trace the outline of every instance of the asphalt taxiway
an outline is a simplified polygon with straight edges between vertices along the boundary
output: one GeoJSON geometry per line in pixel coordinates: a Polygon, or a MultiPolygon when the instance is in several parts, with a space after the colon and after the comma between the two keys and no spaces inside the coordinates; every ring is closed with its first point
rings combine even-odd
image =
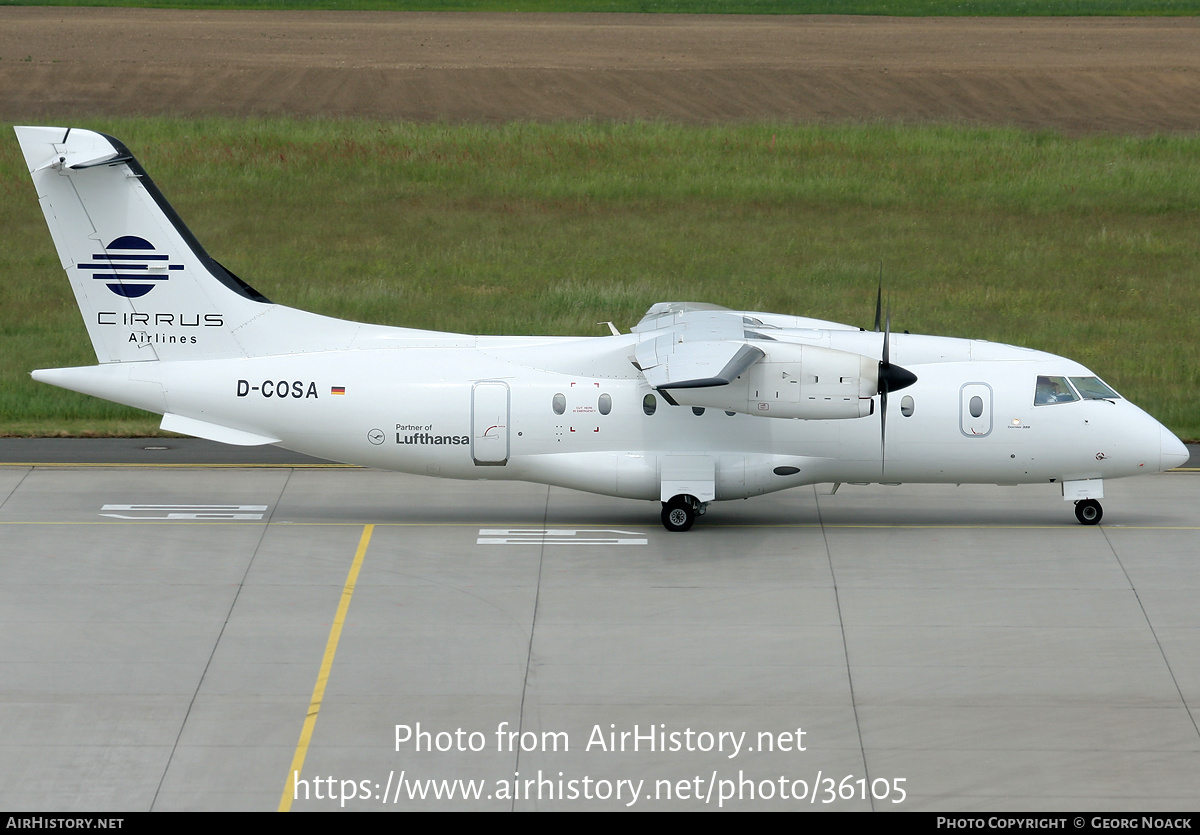
{"type": "MultiPolygon", "coordinates": [[[[801,809],[1194,811],[1200,760],[1200,565],[1195,550],[1200,473],[1183,471],[1107,483],[1104,525],[1081,527],[1054,487],[813,487],[712,507],[689,534],[666,534],[653,506],[526,484],[444,481],[298,460],[198,462],[204,451],[181,442],[129,441],[112,455],[93,445],[89,461],[23,460],[5,440],[0,465],[0,807],[47,811],[235,809],[801,809]]],[[[56,458],[55,444],[27,448],[32,459],[56,458]]]]}

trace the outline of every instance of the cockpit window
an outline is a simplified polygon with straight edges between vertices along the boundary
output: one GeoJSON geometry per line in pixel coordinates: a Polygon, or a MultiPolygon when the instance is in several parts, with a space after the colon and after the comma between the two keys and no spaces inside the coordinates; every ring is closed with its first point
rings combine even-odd
{"type": "Polygon", "coordinates": [[[1039,376],[1037,380],[1034,404],[1036,406],[1072,402],[1079,399],[1072,389],[1066,378],[1059,376],[1039,376]]]}
{"type": "Polygon", "coordinates": [[[1070,380],[1083,399],[1120,399],[1118,395],[1102,381],[1095,377],[1071,377],[1070,380]]]}

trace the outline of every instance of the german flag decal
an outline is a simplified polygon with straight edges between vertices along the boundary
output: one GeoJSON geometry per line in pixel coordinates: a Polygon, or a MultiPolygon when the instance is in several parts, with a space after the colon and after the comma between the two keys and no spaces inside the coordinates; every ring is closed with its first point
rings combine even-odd
{"type": "Polygon", "coordinates": [[[344,395],[346,391],[344,386],[332,386],[331,389],[331,395],[344,395]]]}

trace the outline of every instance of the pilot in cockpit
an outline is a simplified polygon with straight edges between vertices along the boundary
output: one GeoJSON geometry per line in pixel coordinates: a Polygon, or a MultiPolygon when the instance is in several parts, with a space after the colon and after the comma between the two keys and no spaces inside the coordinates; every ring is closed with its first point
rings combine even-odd
{"type": "Polygon", "coordinates": [[[1062,378],[1058,377],[1039,376],[1037,380],[1035,399],[1035,405],[1043,405],[1066,402],[1071,402],[1077,399],[1074,392],[1069,389],[1062,378]]]}

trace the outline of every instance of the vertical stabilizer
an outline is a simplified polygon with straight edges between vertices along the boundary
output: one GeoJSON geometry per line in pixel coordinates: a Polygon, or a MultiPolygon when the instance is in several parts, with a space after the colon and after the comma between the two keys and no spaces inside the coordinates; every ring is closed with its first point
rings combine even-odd
{"type": "Polygon", "coordinates": [[[71,284],[100,363],[174,359],[202,359],[247,356],[249,346],[239,340],[238,329],[274,308],[262,295],[223,268],[206,253],[125,146],[111,137],[85,130],[50,127],[16,127],[16,132],[64,270],[71,284]]]}

